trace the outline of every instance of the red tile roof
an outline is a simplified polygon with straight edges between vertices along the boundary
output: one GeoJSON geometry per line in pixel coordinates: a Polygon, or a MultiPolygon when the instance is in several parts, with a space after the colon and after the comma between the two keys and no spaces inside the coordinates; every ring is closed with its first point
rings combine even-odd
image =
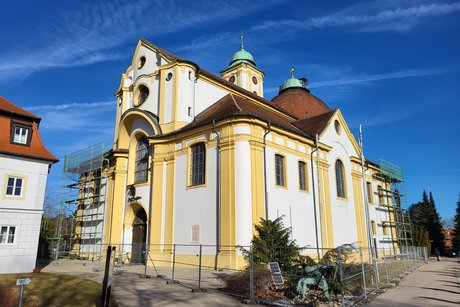
{"type": "Polygon", "coordinates": [[[303,119],[292,123],[303,131],[304,131],[313,136],[321,134],[321,133],[326,127],[330,119],[333,115],[335,111],[336,110],[332,110],[328,112],[314,117],[303,119]]]}
{"type": "Polygon", "coordinates": [[[331,109],[322,101],[314,95],[310,94],[308,90],[300,88],[292,88],[284,91],[279,95],[272,99],[272,101],[274,104],[300,119],[310,118],[315,116],[329,112],[331,109]]]}
{"type": "MultiPolygon", "coordinates": [[[[315,134],[320,134],[325,128],[329,120],[334,113],[334,109],[326,113],[309,119],[299,120],[295,121],[274,111],[268,107],[259,104],[249,99],[232,94],[228,94],[213,104],[196,116],[194,120],[183,128],[165,135],[175,134],[205,125],[210,124],[214,121],[224,120],[230,118],[253,117],[268,122],[275,126],[305,137],[314,138],[315,134]]],[[[164,135],[156,135],[151,138],[162,138],[164,135]]]]}
{"type": "Polygon", "coordinates": [[[17,106],[7,100],[3,97],[0,96],[0,111],[2,111],[5,113],[9,113],[15,115],[17,115],[31,119],[32,121],[39,122],[41,121],[41,118],[17,106]]]}
{"type": "Polygon", "coordinates": [[[18,107],[0,96],[0,154],[4,154],[50,161],[54,163],[59,160],[50,152],[46,149],[42,142],[38,129],[38,124],[41,118],[18,107]],[[11,121],[31,126],[32,130],[30,136],[31,138],[29,146],[19,144],[11,143],[11,121]]]}
{"type": "Polygon", "coordinates": [[[265,107],[257,103],[245,98],[232,94],[228,94],[196,116],[193,122],[183,128],[184,129],[189,129],[210,123],[214,120],[218,121],[226,118],[235,117],[254,117],[269,122],[273,125],[277,126],[298,134],[305,135],[300,129],[291,124],[291,122],[288,117],[284,116],[273,111],[269,107],[265,107]]]}

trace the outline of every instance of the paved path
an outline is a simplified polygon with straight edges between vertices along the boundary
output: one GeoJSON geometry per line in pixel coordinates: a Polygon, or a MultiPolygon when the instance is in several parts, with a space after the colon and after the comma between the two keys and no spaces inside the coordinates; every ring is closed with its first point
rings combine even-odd
{"type": "MultiPolygon", "coordinates": [[[[165,279],[153,278],[140,278],[139,276],[143,271],[143,266],[129,267],[129,272],[127,271],[120,275],[113,275],[112,293],[121,307],[130,306],[208,306],[239,306],[243,305],[237,300],[229,296],[213,291],[205,293],[191,291],[191,287],[175,284],[166,284],[165,279]]],[[[102,283],[104,271],[94,272],[92,263],[88,261],[59,260],[57,263],[53,262],[45,267],[42,271],[54,273],[72,275],[102,283]]],[[[195,275],[193,269],[188,277],[185,273],[180,274],[181,279],[187,281],[187,276],[191,281],[195,275]]],[[[207,283],[217,282],[219,277],[214,277],[211,282],[211,276],[206,283],[206,279],[203,286],[207,287],[207,283]]],[[[153,271],[147,273],[154,275],[153,271]]],[[[179,269],[177,273],[182,273],[179,269]]]]}
{"type": "Polygon", "coordinates": [[[405,277],[397,287],[388,290],[376,298],[368,305],[369,307],[398,306],[404,307],[415,306],[460,306],[460,258],[443,258],[440,262],[433,260],[430,261],[405,277]]]}

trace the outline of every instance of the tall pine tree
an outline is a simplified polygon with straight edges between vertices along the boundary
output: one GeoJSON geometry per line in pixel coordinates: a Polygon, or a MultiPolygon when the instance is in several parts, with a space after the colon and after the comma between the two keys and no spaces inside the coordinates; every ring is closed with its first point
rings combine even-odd
{"type": "Polygon", "coordinates": [[[429,200],[429,204],[428,231],[430,239],[433,243],[431,249],[433,254],[436,248],[443,254],[444,252],[444,237],[442,231],[442,225],[440,216],[437,211],[434,199],[431,192],[430,193],[429,200]]]}
{"type": "Polygon", "coordinates": [[[431,191],[428,199],[427,191],[423,191],[422,201],[412,205],[409,208],[409,213],[413,227],[416,228],[420,228],[420,231],[424,230],[428,233],[429,239],[431,242],[431,254],[435,254],[435,249],[438,249],[442,254],[444,251],[444,242],[442,232],[442,226],[441,222],[440,217],[436,209],[435,203],[431,191]]]}
{"type": "Polygon", "coordinates": [[[455,250],[458,252],[460,251],[460,195],[459,193],[459,198],[457,202],[456,214],[454,220],[454,224],[456,235],[453,248],[455,250]]]}

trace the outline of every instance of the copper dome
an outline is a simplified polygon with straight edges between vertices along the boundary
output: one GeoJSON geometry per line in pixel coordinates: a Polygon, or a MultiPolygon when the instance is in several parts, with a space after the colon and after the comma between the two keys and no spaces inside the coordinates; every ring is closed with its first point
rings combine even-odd
{"type": "Polygon", "coordinates": [[[289,88],[284,90],[277,96],[272,99],[273,103],[278,106],[285,110],[299,119],[311,118],[312,117],[323,114],[331,110],[326,104],[314,95],[310,94],[308,90],[303,88],[289,88]]]}

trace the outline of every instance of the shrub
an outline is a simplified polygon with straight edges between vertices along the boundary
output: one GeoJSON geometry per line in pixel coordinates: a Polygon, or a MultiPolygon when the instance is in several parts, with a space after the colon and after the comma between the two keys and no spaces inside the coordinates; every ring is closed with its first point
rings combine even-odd
{"type": "MultiPolygon", "coordinates": [[[[226,290],[230,293],[246,297],[250,295],[250,270],[244,270],[244,271],[233,274],[227,277],[225,281],[226,285],[226,290]]],[[[254,294],[259,297],[267,297],[271,291],[272,286],[273,282],[272,279],[271,274],[268,269],[255,269],[253,277],[254,281],[254,294]]]]}

